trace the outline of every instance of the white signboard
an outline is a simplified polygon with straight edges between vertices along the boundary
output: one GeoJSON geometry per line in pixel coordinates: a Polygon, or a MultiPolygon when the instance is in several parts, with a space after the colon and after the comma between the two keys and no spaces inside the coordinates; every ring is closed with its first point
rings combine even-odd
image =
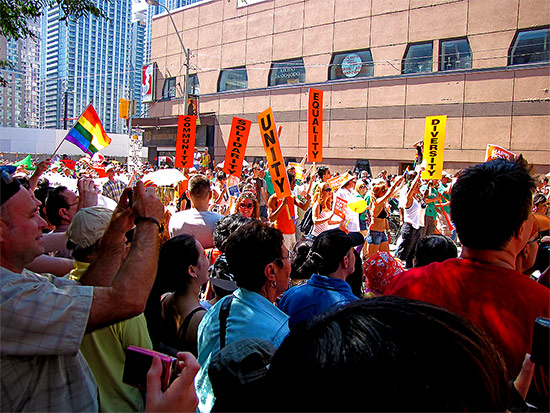
{"type": "Polygon", "coordinates": [[[135,172],[139,172],[142,164],[141,159],[143,144],[142,138],[135,134],[131,136],[129,143],[129,151],[127,164],[128,166],[128,172],[133,175],[135,172]]]}

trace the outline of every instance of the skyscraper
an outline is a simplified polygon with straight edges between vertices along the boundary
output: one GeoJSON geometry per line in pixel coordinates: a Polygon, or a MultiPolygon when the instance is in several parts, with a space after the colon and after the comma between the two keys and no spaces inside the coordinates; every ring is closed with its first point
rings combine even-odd
{"type": "Polygon", "coordinates": [[[132,97],[136,102],[136,116],[140,117],[144,116],[141,101],[141,69],[144,63],[146,24],[147,14],[145,9],[134,14],[134,17],[132,23],[132,34],[131,61],[133,66],[131,78],[132,88],[132,97]]]}
{"type": "Polygon", "coordinates": [[[108,18],[82,17],[75,21],[71,19],[63,20],[63,13],[59,7],[51,7],[45,8],[42,20],[41,87],[41,106],[40,115],[43,128],[64,128],[64,122],[69,127],[91,101],[107,132],[125,133],[126,123],[118,117],[119,98],[128,98],[131,85],[131,29],[132,7],[130,0],[120,0],[109,2],[95,0],[97,6],[105,11],[108,18]]]}
{"type": "Polygon", "coordinates": [[[0,88],[0,125],[14,127],[38,127],[39,121],[39,95],[38,91],[40,59],[40,44],[38,39],[40,34],[40,23],[30,19],[27,23],[28,27],[36,37],[29,37],[17,40],[8,40],[4,37],[0,37],[0,60],[5,60],[10,63],[11,67],[2,69],[0,73],[7,83],[5,87],[0,88]]]}

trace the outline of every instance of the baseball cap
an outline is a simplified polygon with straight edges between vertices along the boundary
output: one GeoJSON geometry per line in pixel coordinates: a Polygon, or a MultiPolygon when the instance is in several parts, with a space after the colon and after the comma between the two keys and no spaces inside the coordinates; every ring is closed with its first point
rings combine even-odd
{"type": "Polygon", "coordinates": [[[364,238],[362,234],[358,232],[353,232],[347,233],[339,229],[333,229],[322,232],[314,241],[311,250],[311,255],[312,255],[327,262],[340,262],[352,247],[358,246],[364,244],[364,238]]]}
{"type": "Polygon", "coordinates": [[[12,174],[15,172],[16,168],[12,166],[2,166],[0,169],[0,205],[2,205],[20,190],[20,182],[12,177],[12,174]]]}
{"type": "Polygon", "coordinates": [[[221,254],[216,260],[210,269],[210,281],[213,285],[222,289],[226,291],[233,292],[238,288],[233,275],[230,270],[228,264],[226,260],[225,254],[221,254]]]}
{"type": "Polygon", "coordinates": [[[83,208],[78,211],[73,218],[71,223],[67,231],[68,239],[67,246],[69,249],[80,248],[86,248],[95,244],[98,240],[102,238],[110,222],[112,214],[111,210],[103,207],[95,206],[83,208]]]}

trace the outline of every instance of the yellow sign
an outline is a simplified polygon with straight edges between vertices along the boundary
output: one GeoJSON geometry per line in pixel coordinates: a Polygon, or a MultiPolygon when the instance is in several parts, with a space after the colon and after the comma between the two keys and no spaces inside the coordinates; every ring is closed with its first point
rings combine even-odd
{"type": "Polygon", "coordinates": [[[129,117],[129,100],[123,99],[121,97],[119,105],[119,117],[122,119],[128,119],[129,117]]]}
{"type": "Polygon", "coordinates": [[[422,173],[421,177],[424,179],[441,179],[442,177],[444,154],[446,123],[447,116],[431,116],[426,117],[425,126],[424,149],[423,157],[426,162],[426,168],[422,173]]]}

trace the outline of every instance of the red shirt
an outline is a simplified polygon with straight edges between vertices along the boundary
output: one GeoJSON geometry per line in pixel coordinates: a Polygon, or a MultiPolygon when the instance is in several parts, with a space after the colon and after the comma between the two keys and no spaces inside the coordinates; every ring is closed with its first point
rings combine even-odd
{"type": "MultiPolygon", "coordinates": [[[[465,317],[486,332],[502,355],[511,379],[515,379],[520,372],[525,354],[531,352],[531,343],[534,323],[537,317],[550,317],[550,290],[544,286],[517,271],[465,259],[451,259],[441,263],[434,263],[424,267],[415,268],[398,275],[386,290],[385,295],[394,295],[433,303],[465,317]]],[[[548,376],[541,380],[541,369],[537,369],[536,380],[537,393],[548,396],[548,376]]]]}

